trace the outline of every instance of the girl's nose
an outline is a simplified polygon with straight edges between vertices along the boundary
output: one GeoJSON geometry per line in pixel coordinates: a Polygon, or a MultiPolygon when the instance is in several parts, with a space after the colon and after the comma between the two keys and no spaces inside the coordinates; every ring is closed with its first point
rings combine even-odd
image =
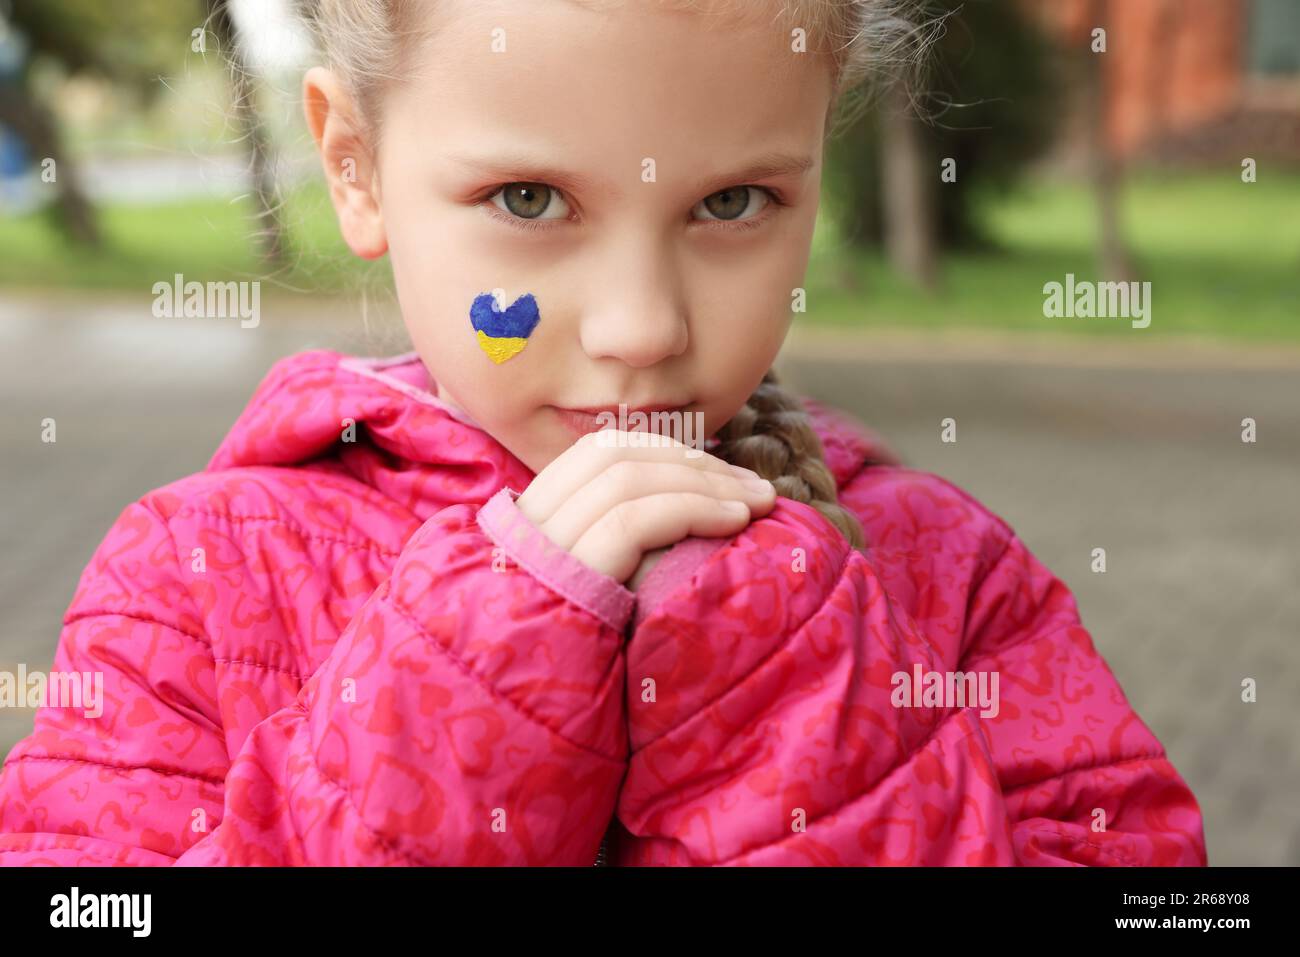
{"type": "Polygon", "coordinates": [[[609,279],[596,285],[581,320],[580,335],[582,348],[592,358],[616,358],[633,367],[647,367],[685,351],[688,343],[688,318],[679,280],[661,265],[647,267],[643,257],[640,266],[632,264],[612,264],[604,273],[609,279]]]}

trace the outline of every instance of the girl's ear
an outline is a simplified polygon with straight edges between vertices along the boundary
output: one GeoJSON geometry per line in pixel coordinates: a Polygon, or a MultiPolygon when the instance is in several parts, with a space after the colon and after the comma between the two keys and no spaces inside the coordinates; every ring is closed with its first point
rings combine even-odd
{"type": "Polygon", "coordinates": [[[375,259],[387,252],[387,243],[378,191],[378,181],[371,151],[365,139],[351,98],[336,75],[325,67],[313,67],[306,72],[303,81],[303,98],[306,121],[318,148],[343,238],[354,254],[365,259],[375,259]]]}

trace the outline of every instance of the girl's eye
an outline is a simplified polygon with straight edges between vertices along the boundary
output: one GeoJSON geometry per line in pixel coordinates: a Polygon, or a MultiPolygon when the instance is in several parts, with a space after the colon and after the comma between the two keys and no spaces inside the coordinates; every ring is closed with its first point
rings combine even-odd
{"type": "MultiPolygon", "coordinates": [[[[504,185],[489,197],[490,207],[502,211],[493,215],[509,225],[526,230],[542,230],[551,228],[543,223],[549,220],[567,220],[572,212],[561,192],[543,183],[527,182],[512,182],[504,185]]],[[[692,219],[714,228],[740,230],[758,228],[768,217],[758,215],[770,206],[783,203],[778,196],[765,187],[735,186],[715,193],[705,198],[692,209],[692,219]]]]}
{"type": "Polygon", "coordinates": [[[768,191],[760,187],[736,186],[717,192],[701,201],[695,209],[708,213],[704,220],[731,221],[752,219],[756,214],[766,208],[772,197],[768,191]]]}
{"type": "Polygon", "coordinates": [[[525,220],[550,219],[565,219],[570,212],[566,203],[559,192],[544,184],[536,183],[511,183],[505,185],[490,198],[496,207],[525,220]],[[552,205],[552,199],[559,203],[558,215],[543,216],[552,205]]]}

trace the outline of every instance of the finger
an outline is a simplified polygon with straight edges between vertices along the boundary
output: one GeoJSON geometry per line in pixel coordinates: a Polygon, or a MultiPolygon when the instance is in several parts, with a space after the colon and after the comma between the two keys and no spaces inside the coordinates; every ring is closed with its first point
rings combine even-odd
{"type": "Polygon", "coordinates": [[[662,436],[606,429],[584,435],[542,471],[519,497],[517,504],[534,523],[540,524],[549,520],[564,502],[597,475],[618,461],[678,463],[695,469],[723,474],[754,474],[749,470],[734,466],[706,452],[662,436]]]}
{"type": "Polygon", "coordinates": [[[747,526],[751,518],[748,506],[742,501],[725,501],[694,493],[661,493],[622,503],[605,514],[580,538],[571,551],[576,558],[622,582],[632,574],[645,551],[675,543],[688,536],[717,537],[735,534],[747,526]]]}
{"type": "Polygon", "coordinates": [[[726,474],[719,471],[692,468],[676,462],[641,462],[624,459],[615,463],[600,473],[561,504],[549,520],[544,521],[541,526],[547,537],[567,550],[604,515],[622,502],[664,492],[695,493],[722,500],[740,500],[765,513],[777,497],[773,484],[756,476],[744,477],[733,472],[726,474]]]}

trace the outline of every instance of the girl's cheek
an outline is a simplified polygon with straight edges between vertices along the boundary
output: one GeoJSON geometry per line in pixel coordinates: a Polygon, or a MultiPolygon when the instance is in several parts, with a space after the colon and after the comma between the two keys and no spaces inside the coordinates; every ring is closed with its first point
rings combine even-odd
{"type": "MultiPolygon", "coordinates": [[[[435,376],[481,422],[514,421],[529,413],[533,405],[547,402],[551,367],[565,333],[547,304],[554,301],[549,291],[530,292],[526,286],[502,287],[486,279],[477,284],[467,284],[466,276],[485,275],[480,265],[464,264],[464,271],[458,276],[445,276],[437,287],[428,287],[409,309],[403,296],[403,314],[412,342],[435,376]]],[[[502,268],[491,275],[513,275],[502,268]]]]}
{"type": "Polygon", "coordinates": [[[704,321],[695,323],[697,335],[708,336],[714,343],[725,344],[734,343],[743,347],[763,349],[775,339],[779,342],[790,320],[798,276],[786,263],[764,261],[759,268],[748,268],[732,274],[725,282],[713,287],[715,291],[702,306],[699,315],[704,321]]]}

